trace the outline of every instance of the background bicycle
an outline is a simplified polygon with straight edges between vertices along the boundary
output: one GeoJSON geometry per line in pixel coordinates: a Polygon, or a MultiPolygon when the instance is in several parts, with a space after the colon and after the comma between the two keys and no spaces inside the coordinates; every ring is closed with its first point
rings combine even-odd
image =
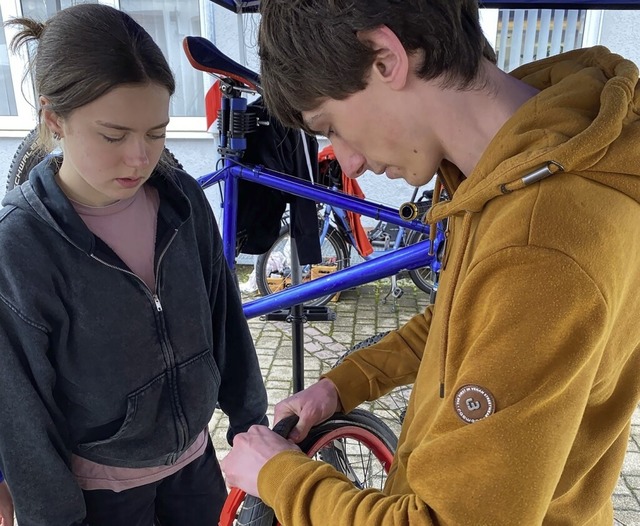
{"type": "MultiPolygon", "coordinates": [[[[416,243],[425,239],[424,235],[418,232],[407,230],[401,226],[380,220],[371,228],[362,230],[359,236],[355,235],[348,219],[347,213],[339,208],[318,204],[320,239],[322,254],[322,262],[318,265],[305,265],[302,269],[302,280],[307,281],[328,273],[351,266],[354,261],[376,257],[393,250],[416,243]],[[360,247],[363,239],[368,243],[365,247],[366,252],[360,247]]],[[[262,295],[271,294],[291,285],[291,247],[288,216],[285,215],[278,239],[266,252],[257,258],[251,280],[255,280],[255,286],[262,295]]],[[[437,279],[444,243],[444,234],[436,238],[436,250],[440,254],[434,265],[411,270],[407,273],[412,282],[421,290],[430,295],[437,286],[437,279]]],[[[410,198],[401,208],[401,215],[406,217],[414,213],[421,221],[432,202],[433,191],[415,188],[410,198]]],[[[391,275],[390,286],[384,300],[390,296],[395,300],[403,294],[403,288],[398,282],[397,275],[391,275]]],[[[310,305],[324,305],[336,296],[327,295],[311,301],[310,305]]]]}

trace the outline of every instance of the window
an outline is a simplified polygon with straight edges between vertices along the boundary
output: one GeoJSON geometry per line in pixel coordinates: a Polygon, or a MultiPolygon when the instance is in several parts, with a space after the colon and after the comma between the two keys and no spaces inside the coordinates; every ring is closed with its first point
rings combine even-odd
{"type": "MultiPolygon", "coordinates": [[[[9,60],[8,48],[5,33],[0,30],[0,116],[17,116],[17,110],[14,92],[13,81],[9,60]]],[[[4,21],[2,15],[2,7],[0,4],[0,27],[4,21]]]]}
{"type": "Polygon", "coordinates": [[[497,19],[495,44],[498,60],[498,66],[506,71],[511,71],[522,64],[578,48],[593,44],[589,29],[594,17],[600,14],[583,10],[541,9],[514,10],[508,9],[500,9],[497,19]]]}
{"type": "Polygon", "coordinates": [[[23,16],[39,20],[45,20],[52,16],[58,11],[77,4],[88,3],[98,3],[98,0],[21,0],[22,12],[23,16]]]}
{"type": "Polygon", "coordinates": [[[501,10],[501,14],[498,24],[498,46],[499,65],[504,69],[510,70],[524,63],[573,49],[581,47],[585,12],[576,10],[546,9],[540,10],[501,10]]]}
{"type": "MultiPolygon", "coordinates": [[[[212,82],[203,73],[191,68],[182,49],[182,39],[188,35],[206,35],[213,40],[214,13],[213,3],[199,0],[0,0],[0,22],[10,18],[23,16],[39,20],[46,20],[60,10],[77,4],[88,3],[100,3],[124,10],[146,29],[158,44],[166,57],[176,78],[176,92],[172,99],[170,113],[172,117],[168,132],[194,133],[198,136],[205,134],[204,94],[212,82]]],[[[0,24],[0,135],[22,135],[36,125],[35,96],[30,75],[22,82],[28,63],[26,53],[13,54],[8,52],[7,44],[16,33],[14,28],[3,28],[0,24]]],[[[236,16],[231,14],[234,29],[236,25],[236,16]]],[[[230,20],[226,19],[224,23],[228,24],[230,20]]],[[[234,58],[238,59],[236,52],[234,58]]]]}
{"type": "Polygon", "coordinates": [[[201,35],[200,9],[198,1],[172,0],[120,0],[120,8],[129,14],[141,25],[147,30],[162,50],[169,62],[176,79],[176,92],[172,99],[171,106],[171,116],[176,117],[199,117],[204,115],[204,89],[203,74],[190,66],[182,49],[182,39],[189,35],[201,35]]]}

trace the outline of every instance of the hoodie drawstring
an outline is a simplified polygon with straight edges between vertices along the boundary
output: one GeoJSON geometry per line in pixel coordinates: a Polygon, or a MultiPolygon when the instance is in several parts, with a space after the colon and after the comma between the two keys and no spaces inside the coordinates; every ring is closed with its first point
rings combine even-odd
{"type": "MultiPolygon", "coordinates": [[[[430,241],[429,256],[433,256],[435,252],[434,251],[435,242],[437,231],[437,222],[429,223],[429,239],[430,241]]],[[[434,206],[440,202],[441,194],[443,186],[441,179],[437,175],[435,184],[432,202],[432,206],[434,206]]]]}
{"type": "Polygon", "coordinates": [[[463,219],[462,236],[462,243],[458,245],[460,248],[461,252],[455,259],[451,283],[446,295],[442,300],[439,306],[447,315],[445,316],[440,351],[439,375],[440,391],[440,398],[444,398],[445,394],[445,376],[448,340],[449,325],[454,294],[456,289],[456,285],[458,280],[470,235],[471,229],[472,212],[467,211],[463,219]]]}

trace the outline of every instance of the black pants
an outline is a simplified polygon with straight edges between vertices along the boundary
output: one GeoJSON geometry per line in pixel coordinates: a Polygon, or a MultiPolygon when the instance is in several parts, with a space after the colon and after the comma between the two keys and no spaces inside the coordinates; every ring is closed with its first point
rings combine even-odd
{"type": "Polygon", "coordinates": [[[87,510],[86,523],[90,526],[152,526],[156,524],[163,526],[210,526],[218,524],[219,516],[227,494],[225,483],[209,437],[205,453],[200,457],[172,475],[160,481],[117,493],[109,490],[99,490],[83,491],[87,510]]]}

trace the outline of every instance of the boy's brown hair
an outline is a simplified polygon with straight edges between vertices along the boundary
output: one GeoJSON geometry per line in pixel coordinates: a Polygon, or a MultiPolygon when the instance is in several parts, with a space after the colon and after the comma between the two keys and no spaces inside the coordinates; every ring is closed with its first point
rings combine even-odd
{"type": "Polygon", "coordinates": [[[444,87],[470,88],[476,79],[482,55],[495,62],[495,55],[480,29],[477,0],[262,0],[259,36],[259,48],[264,96],[269,111],[287,126],[304,128],[301,112],[315,109],[322,101],[328,99],[341,100],[366,87],[368,75],[377,53],[357,36],[360,32],[386,26],[396,34],[408,53],[423,53],[424,59],[416,75],[425,80],[439,79],[444,87]]]}

